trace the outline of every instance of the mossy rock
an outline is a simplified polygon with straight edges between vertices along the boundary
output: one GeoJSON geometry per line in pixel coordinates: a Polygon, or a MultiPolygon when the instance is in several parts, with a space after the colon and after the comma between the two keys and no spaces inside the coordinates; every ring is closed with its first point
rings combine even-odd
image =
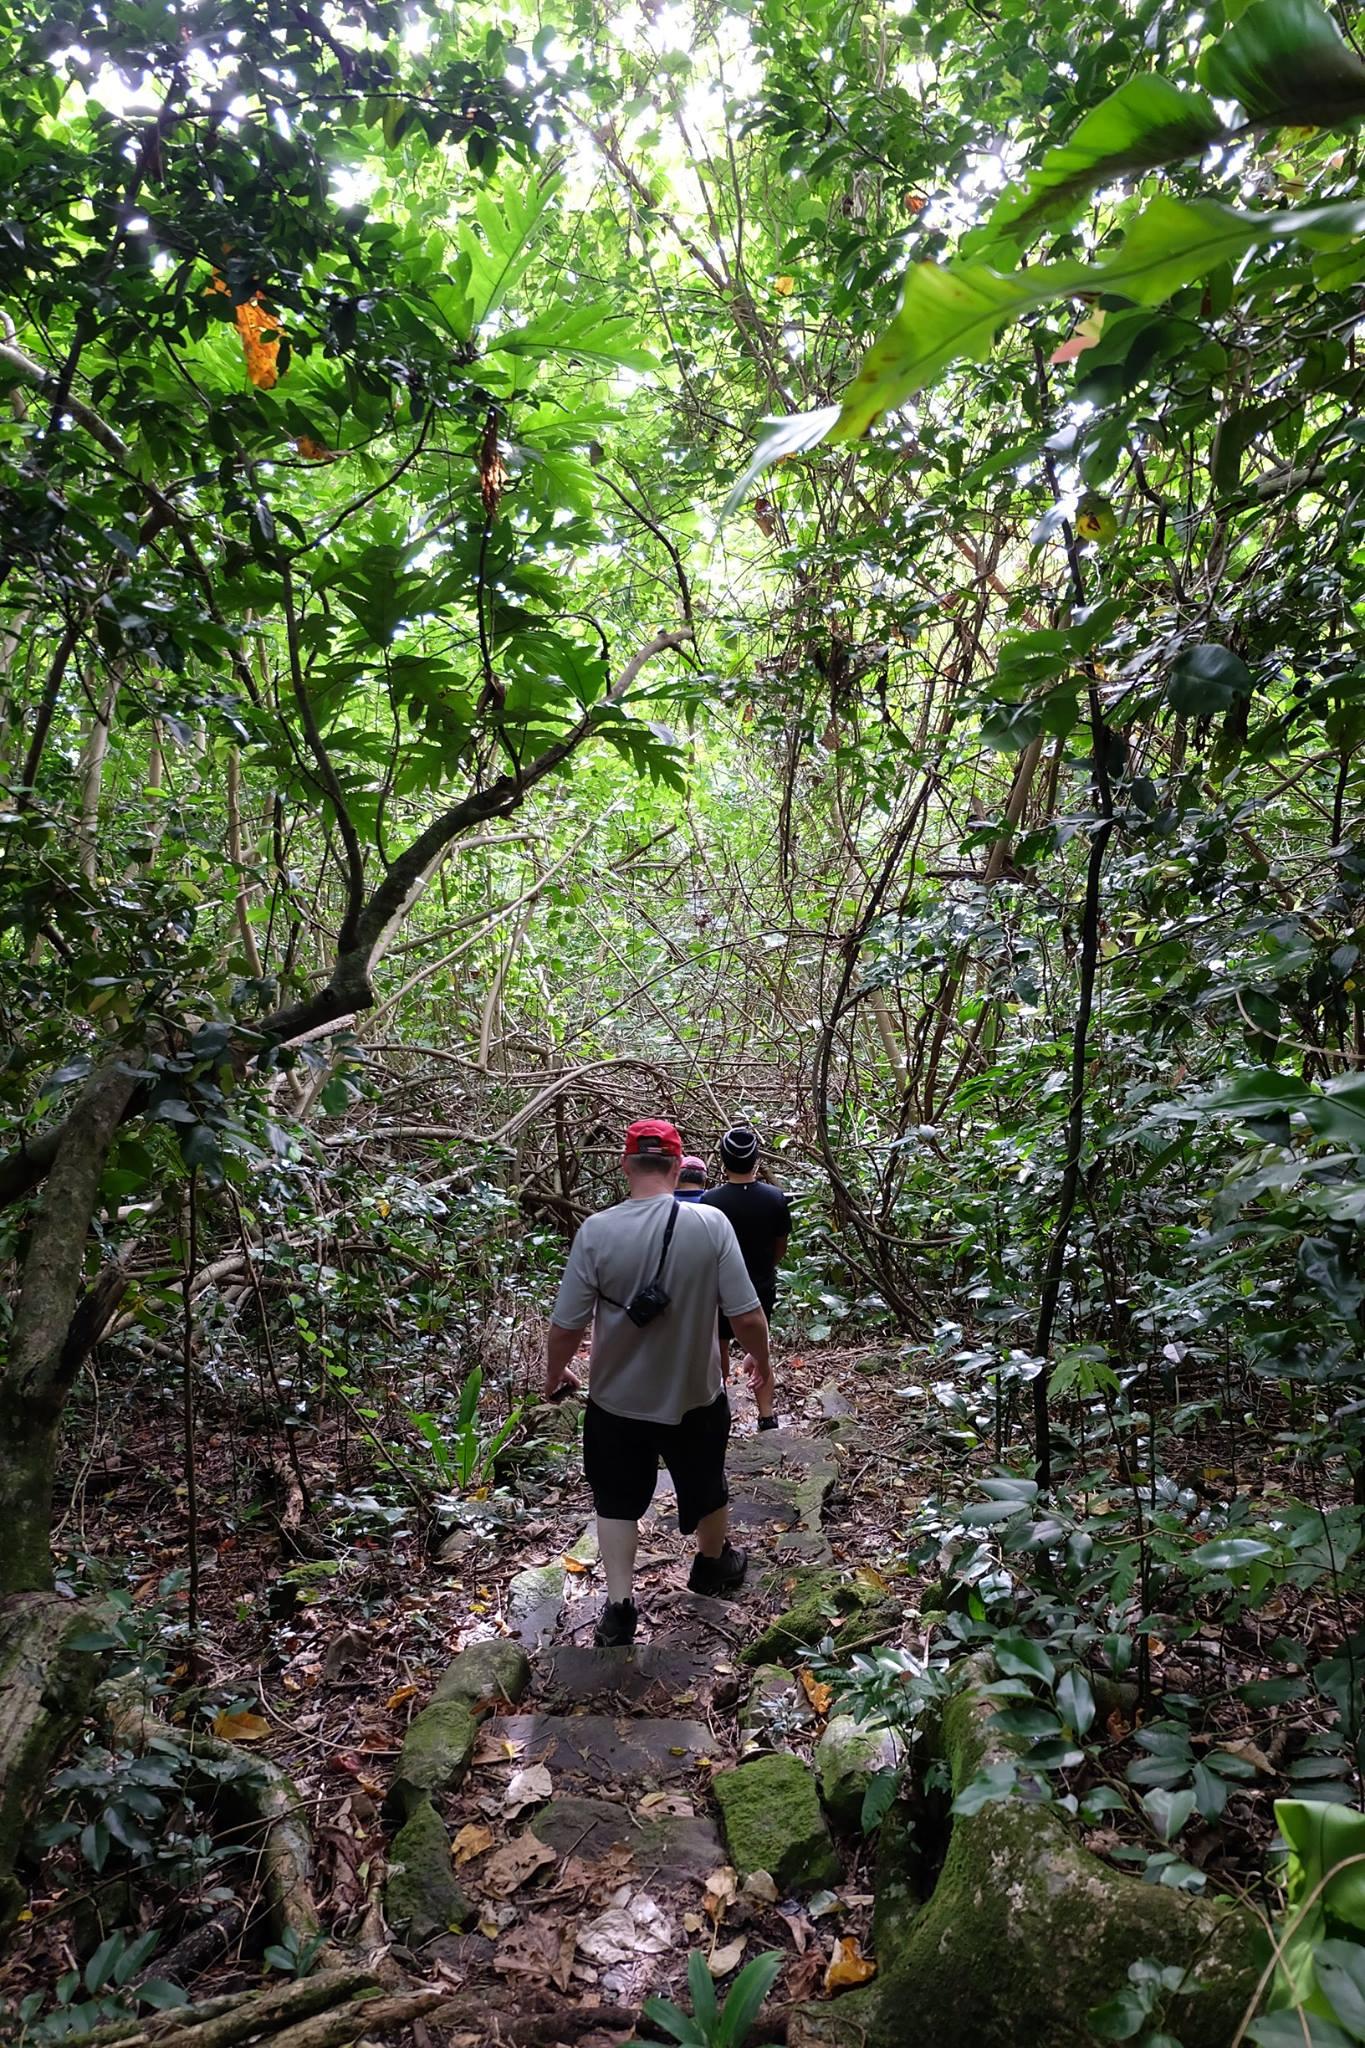
{"type": "Polygon", "coordinates": [[[422,1942],[435,1934],[460,1929],[474,1917],[474,1910],[455,1879],[446,1827],[428,1799],[418,1801],[392,1843],[389,1855],[389,1874],[385,1890],[385,1913],[391,1927],[411,1943],[422,1942]]]}
{"type": "MultiPolygon", "coordinates": [[[[1237,1905],[1146,1884],[1107,1866],[1079,1844],[1058,1809],[1015,1801],[995,1802],[953,1822],[942,1869],[927,1901],[921,1903],[913,1880],[896,1891],[884,1857],[877,1870],[879,1902],[875,1925],[879,1969],[867,2048],[1096,2048],[1087,2013],[1123,1988],[1129,1964],[1143,1957],[1187,1968],[1203,1989],[1175,2002],[1166,2022],[1186,2048],[1227,2048],[1257,1977],[1260,1942],[1255,1920],[1237,1905]]],[[[996,1703],[982,1697],[975,1683],[948,1704],[940,1744],[958,1792],[988,1763],[1008,1753],[988,1726],[996,1703]]]]}
{"type": "Polygon", "coordinates": [[[721,1810],[728,1852],[742,1878],[760,1870],[767,1871],[784,1893],[838,1883],[841,1868],[823,1818],[813,1775],[797,1757],[784,1752],[761,1757],[715,1775],[712,1785],[721,1810]]]}
{"type": "Polygon", "coordinates": [[[531,1668],[524,1650],[511,1640],[495,1639],[473,1645],[458,1654],[447,1667],[433,1691],[432,1705],[454,1700],[471,1704],[484,1699],[502,1699],[513,1705],[522,1698],[530,1684],[531,1668]]]}
{"type": "Polygon", "coordinates": [[[903,1616],[900,1604],[872,1583],[835,1568],[817,1567],[796,1572],[793,1603],[779,1615],[744,1649],[743,1660],[750,1665],[781,1663],[801,1656],[832,1632],[841,1648],[855,1648],[899,1624],[903,1616]]]}
{"type": "Polygon", "coordinates": [[[815,1761],[824,1806],[837,1826],[852,1831],[860,1826],[863,1800],[874,1775],[897,1768],[902,1748],[894,1731],[881,1724],[859,1720],[849,1715],[836,1715],[829,1720],[816,1746],[815,1761]]]}
{"type": "Polygon", "coordinates": [[[433,1793],[456,1785],[463,1776],[475,1743],[477,1725],[467,1703],[459,1699],[434,1702],[413,1720],[407,1732],[389,1798],[389,1807],[409,1817],[433,1793]]]}

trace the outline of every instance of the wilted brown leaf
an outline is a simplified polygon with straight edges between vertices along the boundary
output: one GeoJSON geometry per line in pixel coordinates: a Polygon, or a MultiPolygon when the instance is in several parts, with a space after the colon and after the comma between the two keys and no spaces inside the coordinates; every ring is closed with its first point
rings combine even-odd
{"type": "Polygon", "coordinates": [[[479,1872],[479,1882],[482,1888],[497,1897],[507,1897],[523,1885],[541,1868],[556,1861],[556,1852],[543,1844],[528,1831],[495,1852],[479,1872]]]}
{"type": "Polygon", "coordinates": [[[271,1734],[271,1726],[268,1720],[254,1712],[244,1711],[235,1713],[224,1711],[215,1716],[212,1726],[213,1734],[222,1739],[239,1743],[261,1741],[271,1734]]]}
{"type": "Polygon", "coordinates": [[[494,1838],[491,1829],[479,1823],[471,1822],[461,1827],[451,1844],[455,1865],[462,1865],[483,1854],[492,1847],[494,1838]]]}

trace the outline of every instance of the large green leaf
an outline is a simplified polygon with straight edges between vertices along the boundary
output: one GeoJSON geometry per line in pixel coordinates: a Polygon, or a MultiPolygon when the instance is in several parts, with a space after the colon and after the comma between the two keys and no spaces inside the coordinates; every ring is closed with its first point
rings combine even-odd
{"type": "Polygon", "coordinates": [[[531,178],[523,183],[526,174],[509,168],[496,191],[480,195],[473,220],[462,223],[460,234],[461,253],[467,272],[467,322],[465,337],[497,311],[533,262],[541,229],[564,181],[558,175],[531,178]]]}
{"type": "Polygon", "coordinates": [[[1185,717],[1208,717],[1228,709],[1237,701],[1251,695],[1254,681],[1244,662],[1232,651],[1215,643],[1199,643],[1182,651],[1173,665],[1167,684],[1168,701],[1176,712],[1185,717]]]}
{"type": "Polygon", "coordinates": [[[1215,96],[1238,100],[1251,120],[1258,123],[1303,123],[1329,127],[1365,114],[1365,64],[1345,42],[1332,19],[1314,0],[1257,0],[1204,56],[1198,69],[1201,80],[1215,96]]]}
{"type": "Polygon", "coordinates": [[[1102,184],[1201,152],[1223,132],[1213,106],[1203,95],[1181,91],[1157,74],[1132,78],[1083,118],[1066,142],[1053,149],[1021,185],[1007,189],[997,204],[987,225],[991,238],[1019,235],[1046,226],[1061,227],[1075,219],[1090,191],[1102,184]]]}
{"type": "Polygon", "coordinates": [[[1186,285],[1255,248],[1277,241],[1305,239],[1313,246],[1329,246],[1359,233],[1365,225],[1365,202],[1343,202],[1315,208],[1254,213],[1203,200],[1184,201],[1160,195],[1139,216],[1119,249],[1096,264],[1064,261],[1003,273],[982,262],[913,265],[894,322],[869,350],[837,413],[831,408],[788,418],[763,440],[726,504],[731,512],[757,475],[779,456],[806,451],[826,440],[839,444],[860,438],[884,413],[905,403],[958,359],[984,360],[1001,328],[1025,312],[1070,296],[1104,294],[1154,307],[1186,285]]]}

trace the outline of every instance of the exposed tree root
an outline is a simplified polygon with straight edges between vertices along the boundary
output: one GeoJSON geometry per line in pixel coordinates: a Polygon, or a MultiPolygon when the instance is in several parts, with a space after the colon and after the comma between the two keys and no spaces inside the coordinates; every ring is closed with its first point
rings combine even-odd
{"type": "Polygon", "coordinates": [[[228,1821],[231,1830],[250,1840],[257,1855],[267,1919],[275,1940],[291,1932],[302,1945],[323,1931],[313,1894],[311,1838],[298,1788],[276,1766],[207,1731],[175,1731],[151,1712],[135,1683],[114,1680],[99,1689],[99,1707],[111,1733],[119,1743],[138,1750],[155,1741],[180,1743],[191,1759],[229,1768],[228,1775],[205,1776],[203,1790],[228,1821]]]}
{"type": "Polygon", "coordinates": [[[91,1624],[89,1611],[51,1593],[16,1594],[0,1601],[0,1940],[23,1903],[23,1888],[13,1879],[13,1866],[24,1830],[43,1794],[52,1762],[84,1715],[97,1673],[97,1659],[72,1647],[72,1639],[91,1624]]]}
{"type": "MultiPolygon", "coordinates": [[[[899,1854],[895,1826],[886,1826],[877,1876],[877,1981],[829,2006],[794,2007],[788,2027],[795,2048],[1091,2048],[1088,2011],[1123,1989],[1129,1964],[1146,1957],[1187,1970],[1193,1993],[1176,1998],[1170,2024],[1188,2048],[1224,2048],[1254,1983],[1258,1929],[1252,1915],[1230,1901],[1177,1892],[1119,1873],[1085,1848],[1057,1809],[1016,1799],[993,1802],[953,1822],[943,1866],[926,1899],[919,1885],[912,1837],[899,1854]]],[[[989,1721],[999,1703],[980,1690],[995,1674],[987,1660],[974,1660],[970,1683],[945,1709],[940,1747],[958,1793],[986,1766],[1013,1756],[989,1721]]]]}

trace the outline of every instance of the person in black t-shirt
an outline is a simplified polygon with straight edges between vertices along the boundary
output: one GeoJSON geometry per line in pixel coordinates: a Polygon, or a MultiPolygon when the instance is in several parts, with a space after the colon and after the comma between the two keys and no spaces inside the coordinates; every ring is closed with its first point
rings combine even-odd
{"type": "MultiPolygon", "coordinates": [[[[787,1250],[792,1214],[786,1195],[769,1183],[758,1181],[759,1140],[748,1124],[731,1125],[719,1142],[724,1175],[724,1184],[706,1191],[700,1199],[703,1204],[719,1208],[732,1224],[749,1275],[766,1315],[771,1319],[776,1297],[777,1266],[787,1250]]],[[[760,1375],[754,1362],[747,1354],[741,1365],[753,1384],[759,1409],[759,1430],[778,1428],[772,1374],[760,1375]]],[[[727,1356],[731,1327],[722,1313],[719,1324],[722,1353],[727,1356]]]]}

